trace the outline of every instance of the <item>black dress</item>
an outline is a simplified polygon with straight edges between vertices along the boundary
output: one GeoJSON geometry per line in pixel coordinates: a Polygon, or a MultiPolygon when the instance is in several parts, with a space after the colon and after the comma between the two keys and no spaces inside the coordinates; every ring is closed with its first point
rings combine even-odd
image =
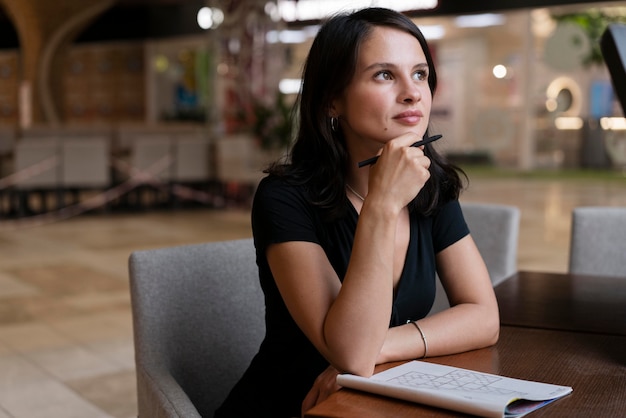
{"type": "MultiPolygon", "coordinates": [[[[301,403],[318,375],[328,366],[328,362],[322,357],[293,321],[280,295],[267,262],[265,251],[269,244],[291,241],[305,241],[320,244],[340,279],[345,277],[359,214],[350,203],[346,216],[332,223],[324,222],[320,210],[310,204],[305,187],[291,185],[273,176],[268,176],[262,180],[255,196],[252,211],[252,225],[261,285],[265,294],[266,312],[266,337],[248,369],[214,417],[267,417],[276,418],[300,416],[301,403]]],[[[410,217],[410,239],[405,264],[394,298],[390,326],[396,326],[425,317],[430,310],[435,296],[435,254],[469,234],[458,200],[453,200],[440,207],[433,216],[425,217],[412,213],[410,217]]]]}

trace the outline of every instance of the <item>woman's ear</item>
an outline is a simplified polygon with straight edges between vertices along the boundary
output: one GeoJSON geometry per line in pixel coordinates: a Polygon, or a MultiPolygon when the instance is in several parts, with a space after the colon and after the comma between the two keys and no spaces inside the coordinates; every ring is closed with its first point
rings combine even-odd
{"type": "Polygon", "coordinates": [[[341,100],[337,98],[332,100],[330,106],[328,110],[328,116],[330,117],[339,118],[342,113],[342,107],[341,100]]]}

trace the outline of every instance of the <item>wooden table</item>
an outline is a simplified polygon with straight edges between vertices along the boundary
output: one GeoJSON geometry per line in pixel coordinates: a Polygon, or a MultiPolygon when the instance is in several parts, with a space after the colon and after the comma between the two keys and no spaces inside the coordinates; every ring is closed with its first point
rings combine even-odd
{"type": "MultiPolygon", "coordinates": [[[[573,387],[572,394],[532,413],[532,417],[623,416],[626,412],[626,335],[619,320],[626,321],[624,313],[626,281],[606,281],[602,278],[552,274],[521,272],[495,288],[500,305],[502,324],[499,342],[493,347],[454,355],[431,358],[426,361],[518,378],[573,387]],[[617,309],[617,318],[610,320],[612,309],[617,309]],[[617,306],[620,294],[622,306],[617,306]],[[572,329],[578,323],[581,329],[572,329]],[[583,290],[592,288],[587,295],[583,290]],[[591,286],[595,279],[599,285],[591,286]]],[[[458,417],[459,413],[343,388],[309,411],[304,417],[310,418],[335,417],[339,418],[436,417],[458,417]]],[[[401,363],[378,365],[377,372],[401,363]]]]}
{"type": "Polygon", "coordinates": [[[501,324],[534,328],[575,331],[626,336],[626,278],[622,278],[531,272],[520,272],[495,287],[496,296],[499,304],[501,324]]]}

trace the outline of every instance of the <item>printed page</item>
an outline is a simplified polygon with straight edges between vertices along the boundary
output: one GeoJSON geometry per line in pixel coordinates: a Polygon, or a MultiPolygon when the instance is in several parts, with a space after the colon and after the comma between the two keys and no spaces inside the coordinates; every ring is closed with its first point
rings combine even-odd
{"type": "Polygon", "coordinates": [[[573,388],[568,387],[511,378],[453,367],[418,361],[412,361],[387,370],[368,378],[349,375],[339,375],[337,380],[340,385],[392,397],[486,417],[504,417],[506,412],[507,417],[520,417],[546,404],[546,402],[515,402],[508,412],[506,406],[518,400],[538,401],[553,400],[571,393],[573,388]]]}

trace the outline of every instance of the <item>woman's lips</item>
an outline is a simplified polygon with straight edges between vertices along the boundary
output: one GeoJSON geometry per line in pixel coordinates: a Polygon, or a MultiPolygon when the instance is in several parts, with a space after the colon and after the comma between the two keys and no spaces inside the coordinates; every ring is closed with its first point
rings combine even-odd
{"type": "Polygon", "coordinates": [[[414,124],[418,123],[422,119],[423,115],[420,111],[405,111],[393,117],[393,119],[406,124],[414,124]]]}

